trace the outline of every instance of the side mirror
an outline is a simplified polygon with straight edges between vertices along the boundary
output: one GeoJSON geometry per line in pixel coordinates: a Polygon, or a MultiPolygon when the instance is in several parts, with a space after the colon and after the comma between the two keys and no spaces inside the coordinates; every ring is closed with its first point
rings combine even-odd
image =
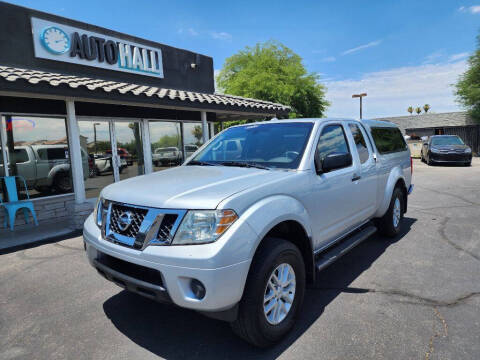
{"type": "Polygon", "coordinates": [[[350,153],[343,153],[333,152],[335,153],[330,153],[323,159],[322,166],[322,172],[325,173],[338,169],[350,166],[352,163],[352,157],[350,153]]]}

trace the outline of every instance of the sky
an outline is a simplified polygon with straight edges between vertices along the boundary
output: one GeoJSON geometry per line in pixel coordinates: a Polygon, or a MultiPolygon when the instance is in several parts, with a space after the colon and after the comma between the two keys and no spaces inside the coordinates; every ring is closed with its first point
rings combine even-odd
{"type": "Polygon", "coordinates": [[[480,27],[480,0],[386,0],[352,1],[348,0],[296,1],[187,1],[139,0],[135,2],[123,0],[84,0],[80,1],[26,0],[10,0],[9,2],[48,12],[211,56],[216,73],[221,69],[225,59],[248,46],[273,39],[281,42],[301,56],[307,71],[319,74],[321,83],[327,87],[327,99],[332,103],[325,114],[330,117],[358,117],[358,99],[350,98],[353,93],[368,92],[364,102],[364,118],[407,115],[408,106],[422,106],[426,103],[430,104],[432,112],[462,111],[461,107],[456,103],[452,85],[467,68],[467,58],[475,49],[480,27]]]}

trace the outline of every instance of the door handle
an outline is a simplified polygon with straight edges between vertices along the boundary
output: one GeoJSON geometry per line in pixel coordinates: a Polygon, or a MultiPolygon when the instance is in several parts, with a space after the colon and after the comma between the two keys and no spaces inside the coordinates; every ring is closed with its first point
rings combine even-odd
{"type": "Polygon", "coordinates": [[[354,174],[352,178],[352,182],[362,179],[360,178],[362,177],[356,174],[354,174]]]}

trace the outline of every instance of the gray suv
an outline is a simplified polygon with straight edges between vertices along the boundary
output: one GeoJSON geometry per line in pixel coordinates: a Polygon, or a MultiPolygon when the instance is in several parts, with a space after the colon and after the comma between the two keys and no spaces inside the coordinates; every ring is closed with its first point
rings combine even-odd
{"type": "Polygon", "coordinates": [[[388,237],[395,237],[400,231],[411,190],[412,165],[409,150],[398,128],[389,122],[328,119],[300,119],[296,120],[275,120],[227,128],[199,149],[181,166],[109,185],[102,192],[94,212],[85,222],[84,233],[87,255],[91,264],[102,276],[128,290],[160,302],[169,302],[231,323],[234,332],[256,346],[265,347],[278,342],[293,326],[302,306],[306,283],[314,283],[316,274],[377,231],[388,237]]]}

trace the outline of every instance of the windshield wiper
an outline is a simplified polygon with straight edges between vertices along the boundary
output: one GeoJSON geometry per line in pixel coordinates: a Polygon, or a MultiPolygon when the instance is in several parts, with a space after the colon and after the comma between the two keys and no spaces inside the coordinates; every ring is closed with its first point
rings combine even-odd
{"type": "Polygon", "coordinates": [[[187,165],[191,165],[206,166],[215,166],[215,164],[209,162],[201,161],[191,160],[193,161],[188,162],[187,165]]]}
{"type": "Polygon", "coordinates": [[[241,162],[235,161],[223,161],[225,162],[221,162],[218,164],[225,166],[243,167],[250,168],[255,168],[267,170],[270,170],[270,168],[256,163],[241,162]]]}

